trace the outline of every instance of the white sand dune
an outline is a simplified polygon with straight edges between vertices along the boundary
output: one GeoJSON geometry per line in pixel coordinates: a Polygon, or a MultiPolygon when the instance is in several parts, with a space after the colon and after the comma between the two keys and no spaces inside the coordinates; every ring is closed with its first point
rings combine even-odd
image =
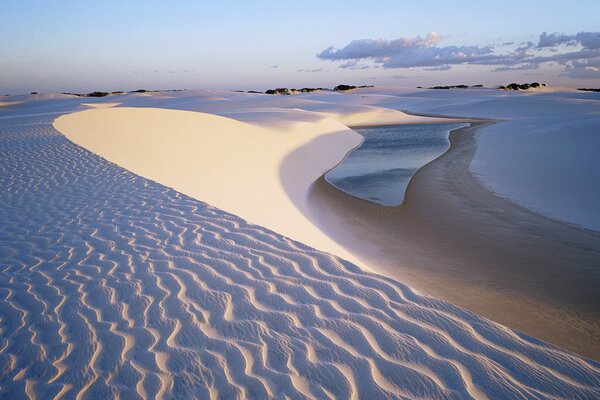
{"type": "MultiPolygon", "coordinates": [[[[319,251],[130,172],[70,142],[51,126],[51,116],[0,120],[0,366],[0,398],[416,398],[598,398],[600,394],[600,365],[496,324],[444,302],[417,294],[398,282],[365,271],[347,261],[319,251]]],[[[176,113],[191,124],[212,122],[211,131],[232,139],[253,147],[260,129],[227,119],[190,113],[176,113]]],[[[341,145],[324,148],[323,160],[356,143],[356,136],[342,129],[341,145]]],[[[82,119],[108,113],[118,119],[119,108],[91,110],[78,114],[82,119]]],[[[282,135],[280,150],[307,142],[311,137],[293,138],[282,135]]],[[[278,197],[273,176],[262,183],[254,178],[256,190],[269,190],[278,197]]],[[[243,168],[228,170],[225,162],[210,174],[236,174],[247,179],[243,168]]],[[[315,125],[337,132],[340,124],[328,119],[315,125]]],[[[157,139],[136,144],[150,150],[165,143],[157,139]]],[[[215,163],[218,156],[205,149],[197,155],[215,163]]],[[[193,138],[166,130],[172,141],[193,138]]],[[[264,150],[264,162],[273,162],[279,158],[264,150]]],[[[229,149],[231,157],[245,157],[240,149],[229,149]]],[[[261,130],[275,144],[275,133],[261,130]]],[[[315,173],[318,168],[307,162],[305,168],[315,173]]],[[[128,137],[115,138],[126,148],[128,137]]],[[[155,113],[168,121],[172,114],[155,113]]],[[[189,134],[202,134],[191,125],[189,134]]],[[[238,179],[239,191],[247,183],[238,179]]],[[[178,160],[169,158],[169,167],[178,160]]]]}
{"type": "MultiPolygon", "coordinates": [[[[361,143],[362,137],[331,116],[332,110],[325,114],[301,110],[287,110],[279,108],[251,109],[228,113],[251,123],[204,113],[176,110],[119,107],[84,111],[62,116],[55,121],[54,126],[72,141],[133,172],[227,211],[298,241],[355,262],[360,261],[324,233],[308,218],[307,193],[313,182],[339,162],[349,150],[361,143]],[[304,153],[306,157],[289,157],[292,153],[305,146],[311,146],[312,151],[304,153]]],[[[365,123],[379,119],[412,122],[427,122],[435,119],[407,115],[401,112],[374,107],[368,107],[356,115],[346,112],[343,119],[365,123]]]]}
{"type": "Polygon", "coordinates": [[[12,102],[6,101],[2,101],[4,102],[0,102],[0,108],[18,104],[21,102],[19,101],[10,101],[12,102]]]}
{"type": "Polygon", "coordinates": [[[280,177],[280,164],[286,155],[320,135],[333,135],[330,141],[321,149],[321,153],[309,160],[302,160],[302,165],[289,166],[286,178],[298,188],[295,194],[305,196],[304,189],[332,166],[331,162],[342,158],[351,149],[360,143],[361,137],[335,120],[308,113],[294,114],[286,132],[263,128],[220,116],[187,111],[146,108],[115,108],[92,110],[61,116],[54,125],[72,141],[131,171],[225,210],[253,222],[308,244],[347,258],[352,256],[316,228],[288,197],[280,177]]]}

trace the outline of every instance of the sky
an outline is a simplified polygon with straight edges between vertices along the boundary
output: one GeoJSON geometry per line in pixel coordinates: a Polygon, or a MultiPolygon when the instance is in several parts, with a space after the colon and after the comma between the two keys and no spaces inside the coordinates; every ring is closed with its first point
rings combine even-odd
{"type": "Polygon", "coordinates": [[[512,82],[538,82],[571,87],[600,87],[600,0],[558,1],[370,1],[255,1],[61,0],[48,1],[0,0],[0,94],[29,92],[155,89],[222,89],[261,90],[277,87],[331,87],[341,83],[406,87],[459,84],[505,85],[512,82]]]}

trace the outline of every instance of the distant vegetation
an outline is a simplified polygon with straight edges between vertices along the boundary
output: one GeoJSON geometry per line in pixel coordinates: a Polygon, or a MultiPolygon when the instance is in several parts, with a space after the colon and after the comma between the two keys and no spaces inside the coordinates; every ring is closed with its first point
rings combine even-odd
{"type": "Polygon", "coordinates": [[[103,92],[95,91],[90,93],[83,97],[104,97],[109,95],[113,93],[103,92]]]}
{"type": "Polygon", "coordinates": [[[350,85],[343,84],[336,86],[334,89],[334,91],[346,91],[355,89],[359,88],[368,88],[375,87],[372,85],[368,85],[356,86],[350,85]]]}
{"type": "Polygon", "coordinates": [[[600,92],[600,88],[579,88],[576,90],[582,91],[599,92],[600,92]]]}
{"type": "MultiPolygon", "coordinates": [[[[512,83],[506,86],[499,86],[498,89],[501,90],[527,90],[533,88],[545,87],[547,84],[541,84],[537,82],[531,83],[523,83],[525,84],[512,83]]],[[[435,86],[427,88],[429,89],[456,89],[479,88],[483,88],[482,84],[473,85],[471,86],[463,84],[459,85],[435,86]]],[[[420,89],[423,87],[416,87],[420,89]]],[[[584,88],[579,90],[585,90],[584,88]]],[[[589,90],[594,90],[593,88],[589,90]]]]}
{"type": "Polygon", "coordinates": [[[298,93],[300,92],[296,89],[282,88],[278,88],[274,89],[270,89],[265,91],[265,94],[274,95],[289,95],[298,93]]]}
{"type": "Polygon", "coordinates": [[[334,89],[334,91],[346,91],[356,89],[357,87],[352,85],[340,84],[342,85],[337,85],[334,89]]]}
{"type": "Polygon", "coordinates": [[[501,86],[497,88],[500,90],[527,90],[531,88],[547,87],[545,86],[547,85],[543,83],[541,84],[537,82],[532,82],[534,83],[526,83],[522,84],[512,83],[506,86],[501,86]]]}
{"type": "MultiPolygon", "coordinates": [[[[344,84],[334,86],[334,89],[329,89],[320,87],[316,88],[306,87],[301,89],[287,88],[279,88],[267,90],[263,93],[271,95],[289,95],[301,93],[306,93],[318,91],[346,91],[361,88],[368,88],[373,86],[364,85],[360,86],[356,86],[344,84]]],[[[257,92],[250,91],[247,93],[261,93],[257,92]]]]}
{"type": "Polygon", "coordinates": [[[306,87],[299,90],[301,91],[299,92],[303,93],[319,91],[325,90],[324,89],[320,87],[318,88],[308,88],[306,87]]]}
{"type": "Polygon", "coordinates": [[[73,93],[65,92],[62,94],[73,95],[79,97],[103,97],[107,96],[114,95],[122,94],[124,92],[106,92],[94,91],[96,92],[85,93],[87,94],[77,93],[73,93]]]}
{"type": "MultiPolygon", "coordinates": [[[[122,91],[105,92],[97,91],[87,93],[73,93],[65,92],[62,94],[73,95],[79,97],[104,97],[108,96],[125,94],[126,92],[122,91]]],[[[155,90],[137,89],[126,93],[149,93],[165,92],[176,91],[174,92],[184,91],[180,89],[166,90],[155,90]]]]}
{"type": "Polygon", "coordinates": [[[288,95],[302,93],[314,92],[317,91],[325,90],[327,89],[319,88],[304,88],[300,89],[288,88],[278,88],[274,89],[270,89],[266,91],[265,90],[265,94],[276,95],[288,95]]]}
{"type": "MultiPolygon", "coordinates": [[[[427,89],[459,89],[478,88],[483,88],[483,84],[478,84],[470,86],[465,84],[461,84],[459,85],[437,86],[430,87],[427,89]]],[[[417,88],[421,89],[423,87],[419,86],[417,88]]]]}
{"type": "Polygon", "coordinates": [[[460,85],[441,86],[436,86],[430,87],[427,89],[466,89],[470,87],[467,85],[462,84],[460,85]]]}

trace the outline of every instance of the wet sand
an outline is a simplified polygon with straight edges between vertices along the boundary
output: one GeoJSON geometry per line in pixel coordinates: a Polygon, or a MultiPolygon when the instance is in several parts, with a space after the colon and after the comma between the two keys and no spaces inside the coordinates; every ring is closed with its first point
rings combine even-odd
{"type": "Polygon", "coordinates": [[[309,194],[311,218],[326,232],[379,272],[408,284],[420,291],[446,300],[508,326],[596,360],[600,359],[600,233],[547,218],[506,200],[485,189],[469,171],[468,167],[476,148],[477,127],[492,123],[479,121],[468,127],[453,131],[450,136],[451,148],[441,157],[419,170],[408,186],[404,205],[400,207],[383,207],[350,196],[332,187],[322,178],[315,183],[309,194]]]}

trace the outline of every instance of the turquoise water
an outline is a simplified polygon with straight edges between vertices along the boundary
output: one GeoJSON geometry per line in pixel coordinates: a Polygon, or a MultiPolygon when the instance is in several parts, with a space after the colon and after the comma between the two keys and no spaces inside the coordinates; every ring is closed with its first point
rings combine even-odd
{"type": "Polygon", "coordinates": [[[449,147],[449,131],[468,125],[463,123],[445,123],[443,124],[424,124],[383,126],[354,129],[364,137],[364,141],[360,146],[349,153],[341,163],[325,175],[325,179],[335,187],[353,196],[384,206],[396,206],[401,205],[404,199],[406,189],[412,177],[421,167],[443,154],[449,147]]]}

